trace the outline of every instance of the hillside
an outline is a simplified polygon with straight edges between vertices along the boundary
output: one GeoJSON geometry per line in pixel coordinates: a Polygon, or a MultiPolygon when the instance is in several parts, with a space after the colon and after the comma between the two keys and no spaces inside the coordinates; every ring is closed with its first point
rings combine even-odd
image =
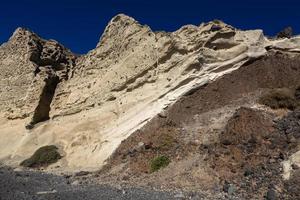
{"type": "Polygon", "coordinates": [[[210,190],[225,185],[226,193],[234,187],[234,191],[243,191],[238,198],[247,198],[255,192],[256,198],[262,198],[269,190],[274,190],[283,198],[298,198],[299,194],[296,187],[300,164],[299,133],[300,37],[284,38],[269,38],[264,35],[262,30],[239,30],[218,20],[198,25],[187,25],[172,33],[152,31],[150,27],[140,24],[129,16],[119,14],[110,21],[96,47],[85,55],[76,55],[55,40],[45,40],[29,30],[19,27],[7,42],[0,46],[0,137],[0,160],[3,164],[16,167],[24,160],[30,157],[38,148],[48,145],[55,145],[62,156],[61,160],[43,169],[53,172],[61,172],[94,171],[93,175],[98,175],[91,181],[100,182],[121,182],[125,184],[150,185],[157,187],[210,190]],[[164,155],[168,160],[168,166],[152,174],[149,162],[157,156],[164,155]],[[271,93],[278,90],[281,97],[270,97],[277,105],[269,107],[261,98],[271,93]]]}

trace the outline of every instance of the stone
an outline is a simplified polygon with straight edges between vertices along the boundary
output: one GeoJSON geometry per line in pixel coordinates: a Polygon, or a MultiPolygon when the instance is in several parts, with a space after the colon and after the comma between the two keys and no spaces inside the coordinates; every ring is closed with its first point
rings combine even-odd
{"type": "Polygon", "coordinates": [[[295,98],[298,100],[300,100],[300,85],[295,91],[295,98]]]}
{"type": "Polygon", "coordinates": [[[293,35],[293,29],[291,27],[287,27],[285,28],[277,34],[277,38],[291,38],[293,35]]]}
{"type": "Polygon", "coordinates": [[[234,184],[232,184],[227,181],[225,181],[223,187],[223,191],[229,195],[233,195],[235,192],[236,190],[236,186],[235,188],[234,184]]]}
{"type": "Polygon", "coordinates": [[[228,187],[228,192],[226,192],[230,195],[233,195],[236,190],[237,189],[233,186],[235,185],[230,185],[229,189],[228,187]]]}
{"type": "Polygon", "coordinates": [[[153,148],[153,143],[151,142],[146,144],[145,145],[145,149],[147,150],[153,148]]]}
{"type": "Polygon", "coordinates": [[[24,127],[28,130],[30,130],[34,128],[34,124],[32,124],[31,122],[24,127]]]}
{"type": "Polygon", "coordinates": [[[75,172],[74,176],[85,176],[89,174],[91,172],[85,171],[80,171],[76,173],[75,172]]]}
{"type": "Polygon", "coordinates": [[[223,145],[227,145],[225,146],[230,145],[232,144],[230,140],[226,139],[225,139],[221,141],[223,145]]]}
{"type": "Polygon", "coordinates": [[[145,149],[145,143],[141,142],[140,141],[136,147],[135,146],[136,151],[141,151],[145,149]]]}
{"type": "Polygon", "coordinates": [[[300,169],[300,167],[296,164],[292,164],[291,166],[293,170],[297,170],[300,169]]]}
{"type": "Polygon", "coordinates": [[[250,176],[254,174],[253,170],[248,168],[244,171],[244,176],[250,176]]]}
{"type": "Polygon", "coordinates": [[[50,191],[40,191],[35,193],[38,195],[52,194],[57,193],[57,191],[56,190],[52,190],[50,191]]]}
{"type": "Polygon", "coordinates": [[[144,147],[145,144],[143,142],[139,142],[138,145],[138,147],[144,147]]]}
{"type": "Polygon", "coordinates": [[[277,198],[276,191],[274,189],[270,189],[267,191],[266,198],[268,200],[276,200],[277,198]]]}
{"type": "Polygon", "coordinates": [[[22,168],[16,167],[18,168],[14,168],[13,171],[16,172],[22,172],[24,170],[22,168]]]}
{"type": "Polygon", "coordinates": [[[157,115],[161,118],[167,118],[167,116],[165,112],[162,112],[157,115]]]}
{"type": "Polygon", "coordinates": [[[80,181],[76,180],[72,182],[71,185],[75,185],[76,186],[81,184],[80,181]]]}

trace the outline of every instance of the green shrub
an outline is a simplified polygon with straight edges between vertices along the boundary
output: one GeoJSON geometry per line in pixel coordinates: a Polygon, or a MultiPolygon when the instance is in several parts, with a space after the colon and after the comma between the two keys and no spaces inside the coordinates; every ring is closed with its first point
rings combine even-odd
{"type": "Polygon", "coordinates": [[[299,106],[299,104],[295,98],[293,91],[289,90],[291,89],[283,88],[279,88],[281,89],[274,89],[269,92],[261,97],[260,96],[259,103],[260,103],[270,107],[273,109],[286,108],[292,110],[293,110],[299,106]]]}
{"type": "Polygon", "coordinates": [[[159,170],[160,169],[165,167],[169,165],[170,161],[170,160],[167,156],[161,155],[159,156],[158,156],[152,159],[150,163],[150,168],[151,172],[154,172],[159,170]]]}
{"type": "Polygon", "coordinates": [[[29,158],[21,162],[20,165],[26,167],[37,167],[48,166],[48,165],[56,162],[63,157],[58,153],[58,149],[56,146],[52,145],[49,146],[45,146],[40,148],[29,158]]]}

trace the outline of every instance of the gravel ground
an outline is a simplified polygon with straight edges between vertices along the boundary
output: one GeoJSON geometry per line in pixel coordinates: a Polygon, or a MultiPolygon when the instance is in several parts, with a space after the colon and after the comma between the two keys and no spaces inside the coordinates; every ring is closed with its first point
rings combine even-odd
{"type": "Polygon", "coordinates": [[[125,200],[129,199],[150,200],[173,199],[180,199],[184,198],[182,194],[171,193],[159,191],[147,190],[148,189],[134,188],[127,189],[114,188],[110,186],[94,185],[75,185],[69,184],[67,179],[61,176],[57,176],[38,172],[26,171],[16,172],[8,168],[1,167],[0,170],[0,200],[60,200],[58,199],[65,200],[86,200],[107,200],[111,199],[116,200],[125,200]]]}

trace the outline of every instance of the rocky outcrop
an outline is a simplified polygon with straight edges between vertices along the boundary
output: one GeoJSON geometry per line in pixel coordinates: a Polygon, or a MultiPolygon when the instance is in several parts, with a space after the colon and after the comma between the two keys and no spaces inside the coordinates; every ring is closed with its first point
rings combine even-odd
{"type": "Polygon", "coordinates": [[[55,41],[51,40],[47,41],[40,38],[40,37],[26,29],[18,28],[8,42],[1,46],[1,58],[2,78],[3,84],[6,84],[1,92],[2,97],[0,106],[5,106],[6,111],[7,109],[6,117],[10,119],[32,117],[31,126],[35,123],[49,119],[49,114],[50,106],[55,90],[57,84],[63,80],[67,80],[69,71],[73,68],[75,60],[75,56],[68,50],[55,41]],[[19,72],[20,68],[24,68],[22,72],[19,72]]]}
{"type": "Polygon", "coordinates": [[[293,35],[293,29],[291,27],[287,27],[285,28],[277,34],[277,37],[280,38],[291,38],[293,35]]]}
{"type": "Polygon", "coordinates": [[[2,140],[3,144],[8,142],[10,147],[0,150],[0,159],[10,157],[4,160],[15,163],[31,154],[36,149],[35,145],[39,146],[54,143],[62,149],[66,155],[60,162],[61,166],[67,170],[84,169],[97,169],[104,165],[106,160],[114,151],[122,141],[149,122],[155,116],[184,96],[192,93],[198,89],[272,52],[281,52],[292,57],[300,48],[299,37],[271,41],[264,37],[262,30],[242,31],[217,20],[197,26],[187,25],[172,33],[160,32],[153,32],[150,27],[140,24],[132,18],[121,14],[111,20],[105,30],[96,48],[85,55],[77,57],[68,50],[54,40],[46,40],[39,38],[36,34],[24,29],[18,29],[9,41],[0,47],[1,86],[0,107],[3,122],[1,126],[3,138],[13,134],[12,140],[2,140]],[[46,123],[36,124],[46,120],[46,123]],[[15,149],[12,154],[11,148],[15,149]]]}
{"type": "Polygon", "coordinates": [[[57,86],[60,82],[68,80],[70,71],[72,71],[74,67],[76,57],[68,50],[54,40],[45,41],[36,36],[30,38],[28,45],[28,53],[29,61],[31,61],[35,67],[34,72],[34,83],[39,81],[42,86],[40,93],[38,102],[33,114],[32,120],[30,122],[26,127],[30,129],[34,124],[50,119],[49,114],[50,110],[50,106],[54,97],[57,86]]]}

